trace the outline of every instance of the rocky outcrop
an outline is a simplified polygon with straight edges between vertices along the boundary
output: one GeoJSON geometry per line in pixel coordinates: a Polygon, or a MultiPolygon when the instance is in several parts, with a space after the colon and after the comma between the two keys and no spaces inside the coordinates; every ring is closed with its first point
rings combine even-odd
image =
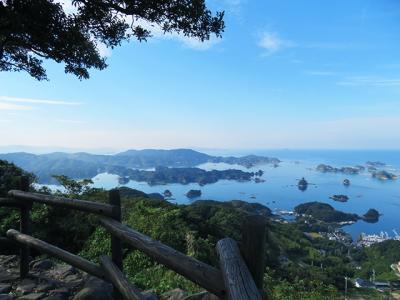
{"type": "MultiPolygon", "coordinates": [[[[51,259],[40,259],[31,262],[29,277],[25,279],[19,279],[19,257],[14,255],[10,256],[0,255],[0,300],[113,300],[113,288],[111,284],[78,270],[72,266],[54,263],[51,259]]],[[[163,299],[164,300],[217,300],[217,297],[205,291],[193,295],[189,295],[184,291],[180,289],[174,289],[158,297],[150,291],[144,292],[146,299],[153,300],[163,299]]]]}
{"type": "Polygon", "coordinates": [[[87,275],[70,266],[61,264],[56,264],[52,261],[47,259],[32,261],[30,265],[30,274],[28,278],[22,279],[19,278],[19,260],[18,256],[0,256],[0,300],[10,299],[27,300],[36,300],[40,299],[47,300],[67,300],[80,290],[86,280],[87,275]]]}

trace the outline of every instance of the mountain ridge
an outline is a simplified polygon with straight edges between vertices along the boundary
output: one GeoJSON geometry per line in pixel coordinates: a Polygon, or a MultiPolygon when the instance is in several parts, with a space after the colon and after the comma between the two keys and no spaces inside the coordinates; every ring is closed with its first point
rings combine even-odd
{"type": "Polygon", "coordinates": [[[201,164],[210,162],[215,163],[237,164],[249,168],[261,164],[278,164],[280,160],[273,157],[250,155],[240,157],[228,156],[213,156],[190,149],[181,148],[168,150],[160,149],[148,149],[138,150],[132,149],[112,155],[92,154],[85,152],[70,153],[60,152],[55,152],[44,154],[34,154],[26,152],[19,152],[0,154],[0,159],[6,160],[13,163],[22,168],[37,175],[39,183],[54,183],[52,176],[61,174],[76,179],[87,178],[91,178],[114,167],[120,167],[128,169],[147,169],[161,166],[174,168],[189,167],[194,167],[201,164]]]}

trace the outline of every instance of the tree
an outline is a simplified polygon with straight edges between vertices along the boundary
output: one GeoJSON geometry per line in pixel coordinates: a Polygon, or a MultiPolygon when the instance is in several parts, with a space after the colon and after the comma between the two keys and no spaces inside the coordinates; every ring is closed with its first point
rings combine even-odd
{"type": "Polygon", "coordinates": [[[223,12],[217,12],[214,16],[207,7],[204,0],[72,0],[75,11],[70,13],[59,3],[54,0],[0,0],[0,71],[25,71],[38,80],[47,80],[46,72],[42,64],[44,59],[48,59],[65,64],[65,72],[74,74],[80,79],[89,79],[89,69],[93,68],[101,70],[107,66],[105,58],[100,55],[98,45],[102,43],[112,48],[131,38],[135,38],[140,41],[146,41],[151,35],[151,28],[159,27],[166,33],[175,32],[204,41],[209,39],[212,33],[220,38],[224,29],[223,12]]]}
{"type": "Polygon", "coordinates": [[[90,185],[94,182],[90,179],[75,180],[68,177],[69,176],[61,175],[53,175],[53,176],[59,183],[59,184],[63,186],[67,194],[71,196],[75,196],[84,194],[90,191],[91,187],[90,185]]]}

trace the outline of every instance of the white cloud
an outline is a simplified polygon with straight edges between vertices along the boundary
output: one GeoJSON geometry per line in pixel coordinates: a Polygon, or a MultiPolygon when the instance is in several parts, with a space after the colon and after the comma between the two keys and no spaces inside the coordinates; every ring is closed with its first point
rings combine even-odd
{"type": "Polygon", "coordinates": [[[39,99],[23,98],[4,96],[0,96],[0,104],[9,105],[13,105],[9,103],[5,103],[3,102],[22,103],[42,104],[53,105],[60,105],[73,106],[80,105],[83,103],[77,102],[62,101],[56,100],[47,100],[39,99]]]}
{"type": "Polygon", "coordinates": [[[0,110],[30,110],[34,108],[32,107],[23,105],[19,105],[10,103],[6,103],[0,102],[0,110]]]}
{"type": "Polygon", "coordinates": [[[258,46],[266,50],[268,55],[275,53],[281,50],[286,48],[295,47],[295,43],[291,41],[282,39],[277,33],[264,31],[259,36],[258,46]]]}
{"type": "MultiPolygon", "coordinates": [[[[159,25],[148,22],[140,19],[135,21],[132,26],[139,26],[150,31],[152,36],[151,39],[164,40],[174,40],[179,42],[186,48],[202,51],[211,49],[212,47],[221,42],[221,38],[218,38],[214,36],[211,36],[210,39],[202,42],[197,38],[185,36],[176,32],[164,33],[163,29],[159,25]]],[[[130,25],[133,22],[127,21],[130,25]]]]}

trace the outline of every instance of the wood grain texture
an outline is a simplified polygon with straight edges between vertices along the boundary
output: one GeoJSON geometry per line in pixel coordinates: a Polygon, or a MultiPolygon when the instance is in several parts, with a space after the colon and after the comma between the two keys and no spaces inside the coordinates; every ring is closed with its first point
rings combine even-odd
{"type": "Polygon", "coordinates": [[[102,267],[104,272],[114,286],[126,300],[144,300],[149,299],[143,295],[139,289],[130,283],[120,270],[113,262],[109,256],[105,255],[100,257],[100,263],[102,267]]]}
{"type": "Polygon", "coordinates": [[[122,240],[134,248],[141,251],[149,256],[159,263],[164,265],[204,288],[210,292],[224,299],[225,293],[221,272],[217,269],[182,253],[145,235],[109,218],[101,218],[100,222],[109,232],[122,240]]]}
{"type": "Polygon", "coordinates": [[[263,287],[265,267],[265,258],[266,236],[266,230],[267,220],[265,216],[259,215],[251,215],[246,217],[242,227],[242,240],[241,251],[244,260],[253,278],[255,283],[264,299],[263,287]]]}
{"type": "Polygon", "coordinates": [[[71,253],[40,240],[28,235],[20,233],[16,230],[11,229],[7,231],[7,237],[14,240],[19,243],[36,249],[42,253],[44,253],[61,260],[73,266],[99,278],[107,280],[101,267],[89,261],[71,253]]]}
{"type": "Polygon", "coordinates": [[[242,258],[236,242],[230,238],[226,238],[219,241],[216,246],[220,261],[220,267],[225,285],[228,300],[261,300],[262,298],[247,266],[242,258]]]}
{"type": "Polygon", "coordinates": [[[118,213],[118,209],[111,205],[89,201],[80,200],[41,194],[37,193],[33,193],[20,191],[16,190],[12,190],[8,192],[9,196],[19,200],[31,201],[39,203],[77,210],[82,211],[88,212],[96,214],[110,217],[114,217],[118,213]]]}

